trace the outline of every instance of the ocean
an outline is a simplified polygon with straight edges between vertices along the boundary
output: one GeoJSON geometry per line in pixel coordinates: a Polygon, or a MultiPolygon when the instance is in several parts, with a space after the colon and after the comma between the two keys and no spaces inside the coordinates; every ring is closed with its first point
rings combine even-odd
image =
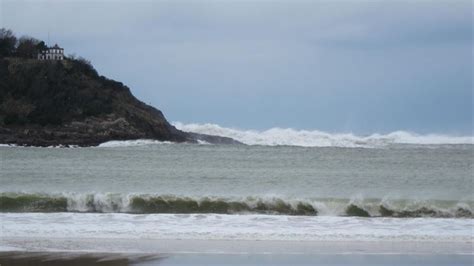
{"type": "MultiPolygon", "coordinates": [[[[147,140],[107,142],[98,147],[78,148],[48,148],[1,146],[0,197],[1,251],[69,252],[90,251],[109,253],[214,254],[306,254],[303,260],[312,254],[412,254],[459,255],[460,262],[472,262],[473,220],[473,178],[474,146],[470,137],[416,136],[401,132],[387,135],[375,135],[363,137],[282,130],[242,132],[221,128],[221,133],[251,145],[178,144],[147,140]]],[[[177,127],[204,133],[215,133],[216,126],[178,124],[177,127]]]]}

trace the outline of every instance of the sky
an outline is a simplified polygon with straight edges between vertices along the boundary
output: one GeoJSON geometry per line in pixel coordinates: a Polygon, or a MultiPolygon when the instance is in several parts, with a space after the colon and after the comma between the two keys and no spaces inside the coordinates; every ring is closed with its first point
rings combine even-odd
{"type": "Polygon", "coordinates": [[[52,45],[57,42],[66,52],[89,59],[100,74],[122,82],[129,87],[135,96],[163,111],[168,120],[189,123],[215,123],[223,126],[245,129],[292,128],[363,134],[382,133],[403,130],[420,133],[464,134],[473,135],[473,41],[472,2],[452,0],[366,1],[347,0],[323,1],[278,0],[244,1],[179,0],[167,1],[42,1],[0,0],[0,27],[11,28],[18,36],[27,35],[47,41],[52,45]]]}

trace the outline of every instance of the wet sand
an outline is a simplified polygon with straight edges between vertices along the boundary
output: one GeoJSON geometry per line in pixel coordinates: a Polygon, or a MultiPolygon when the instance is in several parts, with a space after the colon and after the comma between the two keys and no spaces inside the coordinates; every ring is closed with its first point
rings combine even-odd
{"type": "Polygon", "coordinates": [[[1,246],[0,259],[0,265],[46,265],[50,266],[63,265],[105,265],[109,266],[136,265],[287,265],[421,265],[456,266],[473,265],[473,247],[472,242],[443,242],[423,241],[419,242],[399,241],[256,241],[234,240],[167,240],[145,239],[116,239],[84,238],[80,239],[64,238],[26,238],[2,237],[0,241],[1,246]]]}
{"type": "Polygon", "coordinates": [[[379,255],[373,254],[276,254],[177,254],[165,256],[151,255],[117,254],[91,253],[75,253],[51,252],[47,253],[29,252],[4,252],[0,254],[0,265],[23,266],[39,265],[40,266],[75,266],[83,265],[124,266],[129,265],[146,266],[159,265],[166,266],[189,265],[280,265],[298,265],[302,266],[319,265],[328,265],[332,266],[347,265],[359,266],[368,265],[383,265],[392,266],[405,265],[464,266],[473,265],[474,255],[440,255],[432,254],[414,255],[392,254],[379,255]]]}
{"type": "Polygon", "coordinates": [[[38,252],[51,251],[58,251],[75,253],[80,252],[108,253],[119,254],[123,253],[128,254],[233,254],[342,254],[371,254],[380,255],[384,254],[439,255],[473,255],[473,242],[445,241],[282,241],[266,240],[262,241],[252,240],[228,240],[148,239],[139,238],[133,239],[111,238],[54,238],[32,237],[1,237],[0,242],[0,251],[34,251],[38,252]]]}
{"type": "Polygon", "coordinates": [[[31,266],[35,265],[48,266],[61,266],[65,265],[72,266],[94,265],[109,266],[118,266],[137,265],[148,262],[152,265],[159,263],[162,258],[158,255],[136,254],[103,253],[70,252],[36,252],[14,251],[9,252],[0,252],[0,265],[5,266],[9,265],[16,266],[31,266]]]}

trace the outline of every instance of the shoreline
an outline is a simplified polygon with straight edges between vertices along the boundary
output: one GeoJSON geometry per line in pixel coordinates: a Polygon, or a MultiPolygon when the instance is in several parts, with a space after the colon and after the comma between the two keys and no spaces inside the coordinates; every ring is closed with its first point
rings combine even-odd
{"type": "Polygon", "coordinates": [[[32,252],[49,253],[54,252],[79,254],[83,253],[94,254],[158,254],[165,255],[190,254],[203,254],[252,255],[276,254],[299,255],[423,255],[474,255],[473,241],[356,241],[352,240],[328,241],[264,240],[203,240],[181,239],[153,239],[97,238],[64,238],[32,237],[1,237],[0,242],[0,253],[11,252],[32,252]]]}
{"type": "Polygon", "coordinates": [[[390,254],[375,255],[343,254],[339,255],[329,254],[319,254],[315,255],[299,254],[252,254],[248,255],[230,254],[179,254],[169,255],[147,254],[127,254],[123,253],[119,254],[109,253],[73,253],[51,252],[0,252],[0,264],[14,266],[27,266],[34,265],[61,266],[65,265],[72,266],[92,265],[111,266],[126,266],[133,265],[137,266],[154,265],[172,266],[183,265],[201,265],[203,266],[218,265],[266,265],[270,266],[281,265],[305,265],[309,266],[318,265],[351,265],[355,266],[376,265],[396,266],[403,265],[450,266],[454,265],[463,266],[471,266],[474,258],[473,254],[465,255],[444,255],[440,254],[420,255],[390,254]]]}
{"type": "Polygon", "coordinates": [[[80,252],[62,252],[58,251],[42,252],[14,251],[10,251],[4,252],[0,251],[0,265],[14,265],[18,266],[37,265],[59,266],[62,265],[74,266],[89,265],[114,266],[121,266],[132,265],[140,263],[152,261],[157,262],[163,258],[161,256],[150,254],[135,254],[113,253],[102,253],[80,252]]]}

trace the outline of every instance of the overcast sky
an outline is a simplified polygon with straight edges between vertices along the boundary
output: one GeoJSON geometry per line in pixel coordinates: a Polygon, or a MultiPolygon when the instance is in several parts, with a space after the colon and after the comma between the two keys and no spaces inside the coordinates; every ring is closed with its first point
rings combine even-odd
{"type": "Polygon", "coordinates": [[[28,35],[47,41],[50,31],[50,44],[56,43],[65,48],[66,54],[76,54],[89,59],[101,74],[125,83],[138,98],[162,110],[169,121],[194,122],[210,122],[238,128],[257,129],[284,127],[364,134],[402,130],[426,133],[472,134],[473,108],[472,76],[473,72],[472,14],[473,10],[471,1],[354,1],[178,1],[21,1],[0,0],[0,27],[10,28],[19,35],[28,35]]]}

